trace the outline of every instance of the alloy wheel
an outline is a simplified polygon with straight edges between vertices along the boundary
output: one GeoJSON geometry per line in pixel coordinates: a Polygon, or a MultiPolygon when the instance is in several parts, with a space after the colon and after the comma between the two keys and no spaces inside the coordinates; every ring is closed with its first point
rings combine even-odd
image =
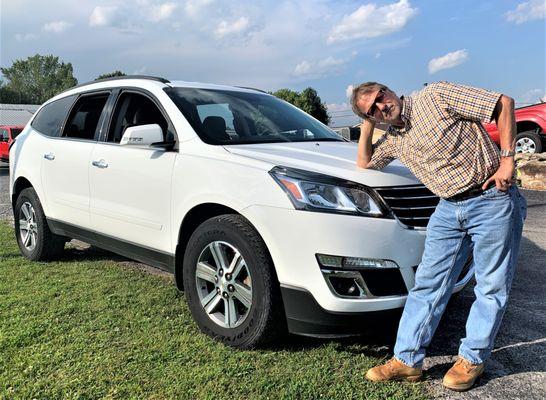
{"type": "Polygon", "coordinates": [[[536,144],[532,139],[525,137],[523,137],[516,141],[516,145],[515,149],[516,153],[535,153],[536,151],[536,144]]]}
{"type": "Polygon", "coordinates": [[[19,233],[21,241],[26,249],[31,252],[35,249],[37,242],[37,238],[38,232],[37,228],[36,217],[34,209],[30,202],[24,202],[21,207],[19,213],[19,233]]]}
{"type": "Polygon", "coordinates": [[[252,281],[249,269],[243,257],[238,249],[225,241],[214,241],[206,246],[199,255],[196,267],[196,277],[195,281],[199,300],[207,316],[217,324],[225,328],[235,328],[244,322],[250,311],[252,304],[252,281]]]}

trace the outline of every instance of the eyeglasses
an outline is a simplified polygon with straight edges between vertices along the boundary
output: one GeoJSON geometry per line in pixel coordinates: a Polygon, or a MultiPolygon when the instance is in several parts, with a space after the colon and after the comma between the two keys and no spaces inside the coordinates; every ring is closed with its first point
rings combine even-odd
{"type": "Polygon", "coordinates": [[[376,103],[381,102],[386,92],[385,89],[380,89],[376,95],[376,96],[366,115],[369,119],[374,120],[375,120],[375,114],[377,110],[377,108],[376,103]]]}

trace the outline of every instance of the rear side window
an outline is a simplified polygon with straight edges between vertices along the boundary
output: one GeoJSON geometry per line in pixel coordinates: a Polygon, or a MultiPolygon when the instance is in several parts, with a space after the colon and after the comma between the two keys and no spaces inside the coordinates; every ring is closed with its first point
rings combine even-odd
{"type": "Polygon", "coordinates": [[[32,127],[41,133],[47,136],[56,137],[60,136],[62,125],[65,120],[70,108],[73,103],[76,96],[68,96],[50,103],[41,108],[41,109],[33,120],[31,124],[32,127]]]}
{"type": "Polygon", "coordinates": [[[63,136],[69,138],[74,138],[88,140],[94,140],[96,131],[100,117],[109,96],[109,93],[101,93],[103,94],[81,96],[74,106],[66,123],[63,136]]]}

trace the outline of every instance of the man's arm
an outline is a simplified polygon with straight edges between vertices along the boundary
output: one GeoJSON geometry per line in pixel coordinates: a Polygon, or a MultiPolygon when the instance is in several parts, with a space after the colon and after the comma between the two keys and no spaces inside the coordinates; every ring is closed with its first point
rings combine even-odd
{"type": "Polygon", "coordinates": [[[369,120],[365,120],[360,126],[360,134],[358,146],[357,166],[361,168],[367,168],[372,156],[373,151],[372,144],[372,138],[375,126],[375,123],[369,120]]]}
{"type": "MultiPolygon", "coordinates": [[[[515,141],[516,127],[514,109],[514,100],[508,96],[502,95],[496,105],[493,115],[496,121],[499,132],[501,149],[514,150],[515,146],[515,141]]],[[[515,167],[513,157],[501,157],[500,167],[484,184],[482,189],[486,189],[491,182],[495,182],[497,189],[505,191],[509,188],[512,182],[515,167]]]]}

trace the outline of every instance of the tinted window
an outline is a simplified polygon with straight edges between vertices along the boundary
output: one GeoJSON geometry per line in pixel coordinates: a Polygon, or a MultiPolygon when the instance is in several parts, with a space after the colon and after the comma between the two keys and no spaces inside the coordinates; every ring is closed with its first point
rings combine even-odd
{"type": "Polygon", "coordinates": [[[203,141],[210,144],[217,144],[221,145],[230,144],[277,142],[318,141],[344,141],[343,138],[304,112],[271,95],[245,92],[220,90],[187,88],[170,88],[165,90],[203,141]]]}
{"type": "Polygon", "coordinates": [[[7,141],[8,139],[8,131],[5,129],[0,129],[0,140],[3,141],[7,141]]]}
{"type": "Polygon", "coordinates": [[[116,104],[116,106],[110,127],[107,142],[119,143],[125,131],[128,127],[142,125],[153,124],[157,124],[162,128],[164,139],[167,137],[168,127],[168,123],[159,109],[152,100],[145,96],[140,94],[128,92],[124,92],[120,96],[116,104]]]}
{"type": "Polygon", "coordinates": [[[11,131],[11,135],[14,140],[22,131],[22,129],[14,128],[12,128],[11,131]]]}
{"type": "Polygon", "coordinates": [[[50,103],[43,107],[41,109],[33,120],[31,126],[42,134],[55,137],[60,136],[62,125],[76,96],[69,96],[50,103]]]}
{"type": "Polygon", "coordinates": [[[98,94],[96,95],[88,95],[80,97],[74,106],[65,127],[63,136],[71,138],[94,140],[100,116],[108,98],[109,94],[98,94]]]}

